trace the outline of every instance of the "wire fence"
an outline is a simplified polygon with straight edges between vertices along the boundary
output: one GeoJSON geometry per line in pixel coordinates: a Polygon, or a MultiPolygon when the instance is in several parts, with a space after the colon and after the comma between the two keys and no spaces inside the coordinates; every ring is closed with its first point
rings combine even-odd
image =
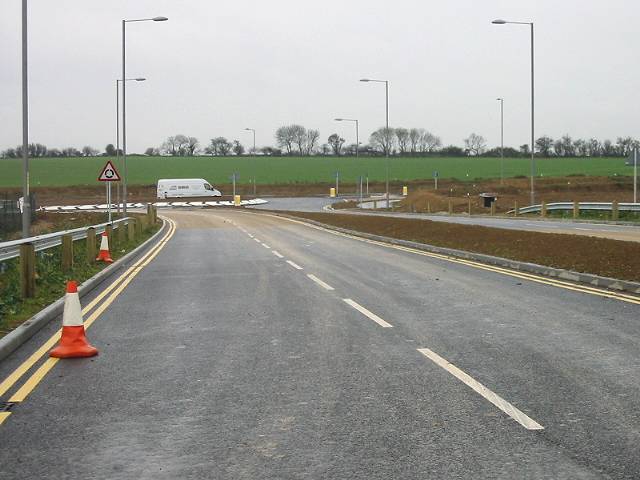
{"type": "MultiPolygon", "coordinates": [[[[0,240],[6,238],[11,234],[15,232],[20,231],[22,226],[21,197],[16,194],[11,194],[5,193],[0,195],[0,240]]],[[[36,197],[34,193],[30,194],[31,210],[31,222],[35,221],[37,208],[36,201],[36,197]]]]}

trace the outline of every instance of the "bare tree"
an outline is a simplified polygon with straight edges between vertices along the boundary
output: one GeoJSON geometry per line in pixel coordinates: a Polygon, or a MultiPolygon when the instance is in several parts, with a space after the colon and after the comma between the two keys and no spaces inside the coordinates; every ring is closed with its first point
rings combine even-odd
{"type": "Polygon", "coordinates": [[[290,126],[290,127],[294,141],[298,148],[299,155],[305,155],[306,148],[307,142],[307,133],[306,128],[300,125],[295,124],[290,126]]]}
{"type": "Polygon", "coordinates": [[[424,135],[425,131],[424,129],[412,128],[409,131],[409,135],[410,151],[413,153],[417,153],[419,146],[421,137],[424,135]]]}
{"type": "Polygon", "coordinates": [[[484,137],[475,133],[473,133],[464,140],[466,150],[468,151],[470,155],[478,156],[482,154],[486,146],[486,141],[484,137]]]}
{"type": "Polygon", "coordinates": [[[333,153],[337,156],[341,155],[341,153],[342,147],[345,141],[345,139],[340,137],[336,132],[328,137],[328,143],[333,151],[333,153]]]}
{"type": "Polygon", "coordinates": [[[406,153],[409,149],[409,142],[410,144],[409,135],[409,131],[405,128],[396,128],[395,133],[399,150],[401,154],[406,153]]]}
{"type": "Polygon", "coordinates": [[[186,140],[183,145],[186,156],[193,156],[198,152],[199,148],[199,142],[197,138],[193,137],[186,137],[186,140]]]}
{"type": "Polygon", "coordinates": [[[284,149],[288,155],[291,155],[293,151],[293,147],[296,142],[299,131],[300,128],[304,129],[305,128],[298,125],[292,125],[288,126],[283,126],[277,129],[275,136],[278,146],[284,149]]]}
{"type": "Polygon", "coordinates": [[[395,136],[394,129],[392,128],[381,127],[370,135],[370,142],[373,148],[378,151],[386,155],[391,153],[394,147],[395,141],[395,136]]]}
{"type": "Polygon", "coordinates": [[[84,146],[82,149],[82,155],[86,157],[96,156],[99,152],[98,150],[90,146],[84,146]]]}
{"type": "Polygon", "coordinates": [[[535,141],[535,145],[538,152],[544,157],[550,157],[552,152],[552,148],[554,143],[553,139],[549,136],[543,135],[535,141]]]}
{"type": "Polygon", "coordinates": [[[232,149],[236,156],[242,155],[245,153],[245,149],[243,145],[238,141],[240,140],[234,140],[232,149]]]}
{"type": "Polygon", "coordinates": [[[231,150],[233,146],[225,137],[218,137],[211,139],[209,146],[206,148],[206,152],[211,155],[226,156],[231,150]]]}
{"type": "Polygon", "coordinates": [[[172,156],[180,156],[180,148],[181,144],[180,141],[179,136],[169,136],[166,140],[161,146],[161,150],[165,153],[172,156]]]}
{"type": "Polygon", "coordinates": [[[423,133],[421,135],[419,142],[419,148],[422,153],[430,153],[434,151],[438,148],[442,146],[441,138],[429,132],[421,129],[423,133]]]}

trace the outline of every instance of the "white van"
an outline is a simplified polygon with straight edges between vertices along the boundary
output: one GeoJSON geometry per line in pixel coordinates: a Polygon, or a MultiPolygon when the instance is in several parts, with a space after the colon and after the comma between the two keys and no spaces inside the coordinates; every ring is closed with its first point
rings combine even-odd
{"type": "Polygon", "coordinates": [[[159,179],[157,185],[157,198],[164,199],[168,198],[191,197],[222,197],[221,192],[214,188],[204,179],[159,179]]]}

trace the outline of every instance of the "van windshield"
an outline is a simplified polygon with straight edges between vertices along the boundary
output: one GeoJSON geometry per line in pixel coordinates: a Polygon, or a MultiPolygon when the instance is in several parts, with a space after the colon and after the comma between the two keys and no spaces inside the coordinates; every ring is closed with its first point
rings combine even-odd
{"type": "Polygon", "coordinates": [[[207,190],[213,190],[213,188],[210,184],[206,183],[204,183],[204,188],[207,190]]]}

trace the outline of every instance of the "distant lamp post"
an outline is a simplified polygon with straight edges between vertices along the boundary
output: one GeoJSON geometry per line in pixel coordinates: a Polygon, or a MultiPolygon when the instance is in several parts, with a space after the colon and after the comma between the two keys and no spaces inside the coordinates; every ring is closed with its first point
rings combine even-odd
{"type": "MultiPolygon", "coordinates": [[[[117,79],[116,82],[116,164],[119,165],[120,155],[120,135],[119,120],[120,116],[119,105],[119,85],[122,81],[122,79],[117,79]]],[[[116,182],[117,194],[117,212],[120,213],[120,205],[121,201],[120,196],[120,182],[116,182]]],[[[146,78],[129,78],[124,81],[134,81],[139,82],[146,81],[146,78]]]]}
{"type": "Polygon", "coordinates": [[[501,184],[505,183],[504,182],[504,114],[504,99],[500,97],[496,100],[500,102],[500,113],[501,135],[501,184]]]}
{"type": "Polygon", "coordinates": [[[168,17],[158,16],[157,17],[138,19],[133,19],[129,20],[125,19],[122,20],[122,141],[123,145],[122,149],[123,165],[123,212],[126,216],[127,210],[128,197],[127,194],[127,170],[126,155],[127,151],[126,134],[126,23],[144,22],[147,21],[160,22],[167,21],[168,17]]]}
{"type": "MultiPolygon", "coordinates": [[[[253,134],[253,147],[252,154],[255,158],[256,152],[256,133],[255,129],[251,128],[246,128],[243,130],[247,131],[251,131],[253,134]]],[[[256,164],[255,166],[256,161],[254,157],[253,162],[253,194],[255,197],[256,193],[256,164]]]]}
{"type": "Polygon", "coordinates": [[[530,186],[530,199],[532,206],[535,202],[534,180],[536,168],[535,167],[535,97],[534,62],[534,22],[525,22],[509,21],[501,19],[492,20],[492,24],[501,25],[507,24],[528,25],[530,26],[531,45],[531,124],[531,163],[530,186]]]}
{"type": "MultiPolygon", "coordinates": [[[[389,135],[389,80],[382,80],[363,78],[365,79],[360,79],[360,82],[368,82],[385,83],[385,94],[386,116],[386,128],[385,135],[389,135]]],[[[386,208],[389,209],[390,207],[389,182],[389,149],[391,145],[387,144],[385,149],[386,165],[386,208]]]]}
{"type": "Polygon", "coordinates": [[[339,118],[335,118],[334,120],[340,122],[346,121],[349,122],[355,122],[356,132],[356,158],[360,157],[359,156],[359,121],[356,119],[339,118]]]}

